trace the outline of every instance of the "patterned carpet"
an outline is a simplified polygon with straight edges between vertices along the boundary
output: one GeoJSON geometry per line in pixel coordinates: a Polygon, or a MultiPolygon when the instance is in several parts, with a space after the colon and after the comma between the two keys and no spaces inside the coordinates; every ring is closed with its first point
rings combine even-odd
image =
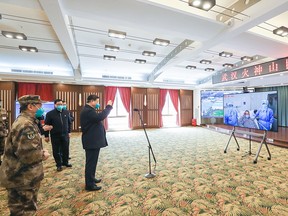
{"type": "MultiPolygon", "coordinates": [[[[157,160],[156,177],[150,180],[144,177],[148,170],[148,154],[147,141],[143,130],[112,132],[107,133],[109,146],[101,150],[98,168],[97,177],[103,180],[100,184],[103,188],[100,192],[85,192],[84,187],[84,151],[81,144],[80,134],[73,134],[71,141],[71,158],[72,168],[66,168],[61,172],[56,172],[54,161],[51,156],[45,163],[45,178],[42,182],[38,199],[39,210],[36,214],[41,216],[52,215],[107,215],[127,216],[147,215],[156,216],[214,215],[248,216],[264,215],[283,216],[288,215],[288,162],[287,158],[288,150],[269,145],[273,160],[267,160],[267,153],[265,147],[263,147],[257,164],[253,164],[254,156],[241,157],[248,148],[248,140],[239,139],[240,151],[236,151],[236,145],[233,140],[229,146],[227,154],[222,153],[230,136],[198,127],[183,127],[183,128],[149,129],[147,132],[157,160]]],[[[1,215],[9,215],[7,207],[6,191],[0,188],[0,209],[1,215]]],[[[252,152],[256,152],[259,144],[252,142],[252,152]]],[[[47,148],[51,150],[50,144],[45,144],[47,148]]]]}

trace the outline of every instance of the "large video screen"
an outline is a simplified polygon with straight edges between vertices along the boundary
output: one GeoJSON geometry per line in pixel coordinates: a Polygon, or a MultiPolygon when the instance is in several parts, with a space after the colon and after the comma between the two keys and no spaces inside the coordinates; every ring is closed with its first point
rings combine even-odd
{"type": "Polygon", "coordinates": [[[204,118],[223,118],[224,113],[223,108],[223,98],[224,94],[240,93],[240,91],[218,91],[205,90],[201,91],[201,117],[204,118]]]}
{"type": "Polygon", "coordinates": [[[241,127],[248,128],[278,132],[278,122],[277,124],[278,114],[277,110],[278,104],[278,100],[277,91],[270,91],[268,92],[256,92],[252,93],[232,94],[224,95],[224,101],[223,99],[224,107],[224,124],[241,127]]]}

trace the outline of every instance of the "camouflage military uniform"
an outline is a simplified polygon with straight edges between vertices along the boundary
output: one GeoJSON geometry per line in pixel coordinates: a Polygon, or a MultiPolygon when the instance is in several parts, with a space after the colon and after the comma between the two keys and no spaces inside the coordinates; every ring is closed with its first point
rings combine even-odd
{"type": "Polygon", "coordinates": [[[1,157],[3,154],[4,153],[5,139],[7,137],[8,133],[8,117],[7,113],[5,109],[0,108],[0,166],[1,164],[1,157]]]}
{"type": "Polygon", "coordinates": [[[1,186],[6,188],[8,193],[8,206],[12,215],[33,215],[37,208],[37,196],[41,181],[44,177],[42,160],[43,162],[43,149],[41,136],[37,124],[37,120],[29,114],[26,110],[21,112],[21,113],[12,125],[11,130],[7,138],[5,148],[3,160],[0,170],[0,180],[1,186]]]}

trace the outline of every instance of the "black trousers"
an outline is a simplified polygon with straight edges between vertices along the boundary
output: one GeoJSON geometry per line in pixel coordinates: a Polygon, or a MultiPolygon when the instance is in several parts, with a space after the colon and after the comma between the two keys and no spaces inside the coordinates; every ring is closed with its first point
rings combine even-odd
{"type": "Polygon", "coordinates": [[[98,159],[100,151],[100,148],[96,149],[85,149],[86,155],[85,173],[85,181],[86,187],[91,187],[95,185],[95,176],[98,159]]]}
{"type": "Polygon", "coordinates": [[[53,153],[53,156],[56,163],[57,168],[58,167],[62,166],[62,164],[68,164],[68,153],[69,155],[68,138],[69,140],[68,134],[64,134],[66,135],[55,135],[51,136],[51,140],[53,153]]]}

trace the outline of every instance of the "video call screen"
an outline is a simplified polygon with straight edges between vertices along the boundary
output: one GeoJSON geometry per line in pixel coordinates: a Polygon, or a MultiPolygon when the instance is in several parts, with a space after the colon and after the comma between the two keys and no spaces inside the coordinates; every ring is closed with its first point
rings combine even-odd
{"type": "Polygon", "coordinates": [[[277,106],[278,108],[278,98],[277,91],[270,91],[268,92],[255,92],[251,93],[231,94],[224,95],[223,103],[224,111],[224,115],[223,119],[225,124],[233,126],[248,128],[256,129],[261,130],[278,132],[278,122],[277,124],[278,117],[277,106]]]}

